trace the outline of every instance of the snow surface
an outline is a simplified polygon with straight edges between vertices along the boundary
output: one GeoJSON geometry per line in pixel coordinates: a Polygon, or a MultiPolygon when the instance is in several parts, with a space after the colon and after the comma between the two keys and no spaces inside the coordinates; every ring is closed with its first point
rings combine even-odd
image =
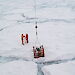
{"type": "Polygon", "coordinates": [[[0,64],[0,75],[37,75],[37,65],[33,62],[21,61],[22,60],[18,61],[15,61],[3,64],[0,64]]]}
{"type": "MultiPolygon", "coordinates": [[[[36,0],[37,16],[36,14],[38,25],[38,34],[39,42],[44,45],[45,51],[45,57],[43,58],[38,59],[34,59],[33,56],[32,48],[35,44],[36,37],[35,34],[35,19],[34,6],[35,8],[34,0],[0,0],[0,56],[3,56],[1,57],[0,58],[1,69],[4,64],[10,64],[8,60],[9,58],[12,59],[12,57],[13,57],[24,60],[36,62],[46,62],[55,60],[59,60],[70,59],[75,58],[75,1],[73,0],[36,0]],[[28,33],[29,35],[29,43],[24,45],[24,47],[21,43],[21,36],[22,32],[24,34],[28,33]],[[6,61],[6,63],[2,63],[5,61],[6,61]]],[[[10,62],[13,63],[13,61],[10,62]]],[[[16,63],[18,63],[17,60],[16,63]]]]}
{"type": "Polygon", "coordinates": [[[44,73],[44,75],[75,75],[75,61],[71,62],[73,61],[70,62],[58,64],[55,64],[47,66],[44,66],[42,69],[42,70],[44,73]]]}

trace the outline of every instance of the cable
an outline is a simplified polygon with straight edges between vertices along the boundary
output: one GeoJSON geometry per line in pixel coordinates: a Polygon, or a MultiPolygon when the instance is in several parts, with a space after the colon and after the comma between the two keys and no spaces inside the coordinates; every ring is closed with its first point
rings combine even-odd
{"type": "Polygon", "coordinates": [[[34,0],[34,5],[35,3],[34,7],[35,13],[35,24],[36,32],[36,36],[35,47],[37,44],[41,44],[40,43],[38,39],[38,34],[37,27],[38,29],[37,22],[37,13],[36,15],[37,10],[36,12],[37,7],[36,0],[34,0]]]}
{"type": "Polygon", "coordinates": [[[37,21],[36,20],[36,0],[34,0],[34,4],[35,14],[35,25],[37,21]]]}

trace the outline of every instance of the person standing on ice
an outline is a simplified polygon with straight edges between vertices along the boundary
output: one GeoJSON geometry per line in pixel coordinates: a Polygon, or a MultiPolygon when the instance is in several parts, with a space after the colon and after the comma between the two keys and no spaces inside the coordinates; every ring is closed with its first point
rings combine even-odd
{"type": "Polygon", "coordinates": [[[25,36],[23,34],[21,35],[22,45],[24,45],[24,40],[25,36]]]}
{"type": "Polygon", "coordinates": [[[26,41],[28,44],[28,34],[26,34],[26,41]]]}
{"type": "Polygon", "coordinates": [[[36,52],[36,50],[34,46],[33,46],[34,58],[36,58],[37,57],[36,52]]]}
{"type": "Polygon", "coordinates": [[[41,54],[43,58],[45,56],[44,52],[44,48],[42,44],[41,49],[41,54]]]}

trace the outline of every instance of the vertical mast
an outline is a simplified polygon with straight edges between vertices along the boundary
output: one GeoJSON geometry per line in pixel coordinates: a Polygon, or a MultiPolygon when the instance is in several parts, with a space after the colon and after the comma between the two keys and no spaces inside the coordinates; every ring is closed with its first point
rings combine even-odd
{"type": "Polygon", "coordinates": [[[37,35],[37,27],[38,29],[37,24],[36,12],[36,0],[34,0],[35,7],[34,5],[35,11],[35,23],[36,33],[36,37],[37,35]]]}
{"type": "Polygon", "coordinates": [[[34,7],[35,13],[35,25],[36,33],[36,37],[35,46],[40,44],[39,40],[38,39],[38,34],[37,27],[38,29],[37,22],[37,12],[36,14],[37,10],[36,12],[37,7],[36,0],[34,0],[34,5],[35,3],[34,7]]]}

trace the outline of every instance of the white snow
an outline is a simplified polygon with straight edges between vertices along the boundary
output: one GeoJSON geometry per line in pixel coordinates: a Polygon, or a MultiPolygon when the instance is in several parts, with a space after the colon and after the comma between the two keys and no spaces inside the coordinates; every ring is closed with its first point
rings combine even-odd
{"type": "Polygon", "coordinates": [[[8,63],[2,64],[0,64],[0,75],[37,75],[37,65],[33,62],[23,61],[19,60],[21,61],[13,61],[8,63]]]}
{"type": "MultiPolygon", "coordinates": [[[[44,45],[45,51],[45,56],[44,58],[36,59],[33,58],[33,54],[32,49],[35,44],[36,37],[35,34],[35,26],[34,21],[35,16],[34,9],[35,3],[34,5],[34,0],[0,0],[0,56],[9,57],[14,57],[23,58],[29,61],[35,61],[39,62],[40,61],[44,62],[48,61],[64,59],[71,59],[75,57],[75,1],[73,0],[36,0],[37,7],[36,14],[37,19],[38,23],[38,38],[40,43],[44,45]],[[22,32],[24,34],[28,33],[29,37],[29,43],[24,45],[24,47],[21,43],[21,36],[22,32]]],[[[5,66],[11,64],[24,63],[24,61],[23,62],[17,61],[12,61],[10,62],[4,63],[0,63],[0,67],[4,69],[4,71],[2,70],[0,70],[0,74],[1,73],[5,71],[5,72],[10,69],[5,70],[4,67],[8,68],[7,67],[9,66],[5,66]]],[[[25,64],[21,65],[20,66],[26,65],[25,64]]],[[[17,72],[15,71],[14,71],[15,74],[17,72]]],[[[71,63],[70,63],[71,65],[73,64],[71,63]]],[[[71,73],[71,71],[68,72],[71,73]]],[[[32,63],[31,65],[33,65],[32,63]]],[[[61,63],[60,65],[62,65],[61,63]]],[[[18,66],[17,64],[16,66],[18,66]]],[[[13,71],[11,72],[13,73],[13,71]]],[[[17,73],[16,75],[18,75],[17,73]]],[[[66,75],[65,73],[64,75],[66,75]]],[[[9,73],[10,75],[10,72],[9,73]]]]}
{"type": "Polygon", "coordinates": [[[47,66],[44,66],[42,69],[42,70],[44,74],[45,75],[75,75],[75,61],[72,61],[70,62],[58,64],[55,64],[47,66]]]}

